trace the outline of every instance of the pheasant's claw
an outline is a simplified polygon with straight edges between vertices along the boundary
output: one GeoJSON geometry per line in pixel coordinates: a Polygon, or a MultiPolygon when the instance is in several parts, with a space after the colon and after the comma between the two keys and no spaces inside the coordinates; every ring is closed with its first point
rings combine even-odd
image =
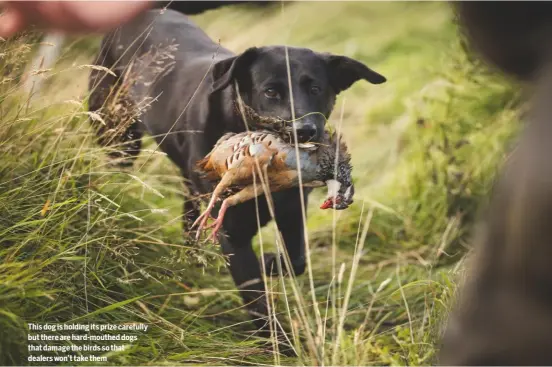
{"type": "Polygon", "coordinates": [[[204,228],[207,229],[213,228],[213,230],[211,234],[208,239],[214,242],[217,240],[217,236],[218,232],[222,226],[223,224],[224,215],[224,211],[220,211],[218,216],[215,221],[208,225],[208,226],[204,228]]]}
{"type": "Polygon", "coordinates": [[[205,213],[202,213],[194,222],[190,228],[192,229],[198,225],[203,219],[205,217],[205,213]]]}
{"type": "Polygon", "coordinates": [[[191,228],[194,228],[199,222],[199,224],[196,235],[196,240],[198,240],[201,234],[205,227],[205,225],[210,216],[210,212],[206,211],[201,215],[196,220],[192,226],[191,228]]]}
{"type": "Polygon", "coordinates": [[[219,221],[218,219],[210,225],[209,224],[209,228],[214,227],[214,228],[210,236],[209,235],[209,240],[214,241],[212,242],[216,241],[218,232],[222,225],[222,220],[219,221]]]}
{"type": "Polygon", "coordinates": [[[196,240],[199,240],[200,237],[202,232],[204,231],[205,223],[207,220],[207,216],[202,222],[198,228],[196,235],[196,240]]]}
{"type": "Polygon", "coordinates": [[[202,229],[200,225],[200,229],[199,227],[196,233],[196,234],[195,238],[197,242],[198,241],[201,235],[202,229]]]}

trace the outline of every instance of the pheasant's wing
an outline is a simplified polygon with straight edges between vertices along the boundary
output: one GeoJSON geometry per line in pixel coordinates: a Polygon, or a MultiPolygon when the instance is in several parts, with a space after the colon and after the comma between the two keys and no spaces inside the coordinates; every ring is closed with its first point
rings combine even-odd
{"type": "Polygon", "coordinates": [[[237,135],[238,134],[231,132],[227,132],[229,133],[226,133],[220,138],[219,139],[213,148],[213,150],[217,149],[221,144],[225,142],[230,140],[233,137],[237,135]]]}
{"type": "Polygon", "coordinates": [[[220,178],[219,174],[215,168],[216,165],[212,163],[212,157],[214,153],[218,150],[226,143],[230,141],[233,137],[238,134],[230,132],[223,135],[216,143],[210,152],[203,158],[196,163],[196,171],[200,173],[205,179],[210,180],[216,180],[220,178]]]}
{"type": "Polygon", "coordinates": [[[239,135],[242,135],[231,132],[229,132],[224,134],[221,138],[219,138],[207,156],[211,155],[215,152],[222,149],[224,150],[225,146],[232,145],[235,140],[238,139],[239,141],[239,135]]]}
{"type": "Polygon", "coordinates": [[[276,152],[268,147],[261,143],[251,143],[238,148],[230,155],[226,159],[226,166],[227,170],[239,169],[241,167],[254,164],[256,160],[258,161],[261,166],[269,164],[272,157],[276,152]]]}
{"type": "Polygon", "coordinates": [[[257,161],[260,167],[271,166],[274,157],[278,152],[279,144],[275,136],[269,134],[258,132],[254,132],[243,138],[232,147],[232,154],[226,157],[225,166],[228,174],[233,174],[235,183],[253,182],[253,173],[256,169],[257,161]]]}

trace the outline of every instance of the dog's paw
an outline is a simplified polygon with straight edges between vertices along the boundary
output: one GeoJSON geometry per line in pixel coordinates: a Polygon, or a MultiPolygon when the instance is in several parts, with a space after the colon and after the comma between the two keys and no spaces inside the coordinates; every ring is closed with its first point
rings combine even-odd
{"type": "MultiPolygon", "coordinates": [[[[280,275],[277,259],[277,255],[273,253],[265,253],[263,256],[264,263],[265,275],[270,276],[280,275]]],[[[291,261],[291,266],[295,275],[297,276],[301,275],[305,272],[306,268],[306,263],[304,257],[302,257],[291,261]]],[[[284,276],[287,276],[291,273],[287,270],[289,269],[283,256],[282,255],[280,265],[284,276]]]]}
{"type": "MultiPolygon", "coordinates": [[[[263,256],[265,271],[265,275],[268,276],[272,276],[279,275],[277,260],[277,255],[274,253],[265,253],[263,256]]],[[[285,266],[282,260],[281,265],[283,269],[285,266]]]]}

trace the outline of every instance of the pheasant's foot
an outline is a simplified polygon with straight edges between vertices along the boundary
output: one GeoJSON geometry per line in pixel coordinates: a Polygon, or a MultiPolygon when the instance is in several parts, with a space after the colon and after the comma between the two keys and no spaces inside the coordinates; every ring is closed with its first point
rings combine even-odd
{"type": "Polygon", "coordinates": [[[199,215],[193,223],[190,228],[192,229],[198,225],[203,220],[206,215],[206,212],[208,211],[206,211],[199,215]]]}
{"type": "Polygon", "coordinates": [[[206,222],[210,219],[215,219],[210,212],[207,216],[207,214],[203,213],[196,218],[193,223],[186,228],[184,233],[191,236],[192,233],[196,227],[201,231],[205,230],[205,226],[206,222]]]}
{"type": "Polygon", "coordinates": [[[220,217],[219,216],[210,226],[209,224],[209,228],[214,227],[214,228],[210,236],[209,235],[209,240],[214,241],[212,242],[216,241],[218,232],[220,229],[222,225],[223,220],[219,220],[220,217]]]}
{"type": "Polygon", "coordinates": [[[198,240],[204,228],[207,221],[211,216],[211,214],[210,216],[211,210],[208,209],[198,217],[194,223],[193,223],[191,228],[193,229],[195,227],[199,224],[196,234],[196,240],[198,240]]]}
{"type": "Polygon", "coordinates": [[[218,238],[217,237],[218,232],[222,226],[224,218],[225,213],[228,207],[228,204],[226,200],[225,200],[220,208],[218,216],[216,220],[206,228],[213,228],[213,230],[210,236],[209,237],[210,240],[214,241],[218,238]]]}

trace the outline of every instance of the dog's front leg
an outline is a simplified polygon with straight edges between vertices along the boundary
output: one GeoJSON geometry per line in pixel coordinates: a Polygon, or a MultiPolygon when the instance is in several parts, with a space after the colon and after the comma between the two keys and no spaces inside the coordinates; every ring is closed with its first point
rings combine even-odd
{"type": "MultiPolygon", "coordinates": [[[[257,211],[254,200],[229,208],[223,222],[223,232],[218,235],[223,254],[228,256],[230,273],[240,293],[247,311],[251,314],[254,323],[257,328],[265,332],[269,330],[268,319],[268,310],[264,284],[259,261],[252,247],[252,240],[258,231],[256,215],[257,211]]],[[[258,212],[261,216],[261,226],[265,225],[270,218],[262,200],[259,204],[258,212]]],[[[219,207],[214,210],[218,212],[219,207]]]]}
{"type": "Polygon", "coordinates": [[[268,311],[264,283],[262,278],[261,269],[257,256],[252,247],[252,236],[243,236],[237,233],[228,233],[227,231],[226,236],[221,234],[219,237],[222,248],[223,254],[229,257],[229,269],[236,286],[239,290],[245,306],[247,310],[250,314],[256,327],[261,330],[268,330],[268,311]]]}
{"type": "MultiPolygon", "coordinates": [[[[302,205],[307,208],[308,199],[307,197],[312,189],[304,189],[304,203],[302,204],[300,194],[299,188],[295,188],[281,192],[282,200],[276,197],[275,219],[282,236],[289,258],[293,272],[296,276],[303,274],[306,268],[304,226],[302,214],[302,205]]],[[[278,275],[277,255],[272,253],[268,253],[264,255],[265,259],[265,273],[268,275],[278,275]]],[[[281,266],[285,274],[289,274],[286,262],[283,255],[281,255],[281,266]]]]}

